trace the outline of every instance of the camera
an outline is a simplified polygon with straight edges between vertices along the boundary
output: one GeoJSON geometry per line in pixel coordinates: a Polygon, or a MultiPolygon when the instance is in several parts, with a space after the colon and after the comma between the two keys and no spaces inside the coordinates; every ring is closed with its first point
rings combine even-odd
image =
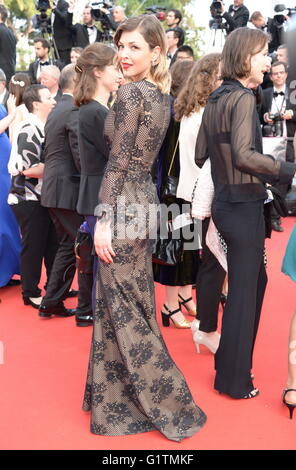
{"type": "Polygon", "coordinates": [[[109,20],[108,15],[101,9],[105,9],[109,11],[110,13],[113,6],[111,0],[109,2],[105,1],[93,2],[90,3],[91,13],[92,18],[96,21],[99,21],[101,25],[102,31],[102,41],[104,42],[108,42],[112,41],[112,39],[111,30],[112,26],[109,20]]]}
{"type": "Polygon", "coordinates": [[[223,13],[222,8],[222,2],[220,1],[213,1],[210,7],[210,11],[212,18],[216,19],[217,18],[221,17],[222,13],[223,13]]]}
{"type": "Polygon", "coordinates": [[[271,114],[273,113],[269,113],[269,119],[273,121],[272,127],[273,135],[273,136],[278,137],[283,135],[283,114],[278,112],[278,113],[271,114]]]}
{"type": "Polygon", "coordinates": [[[212,18],[209,23],[209,27],[214,30],[219,29],[225,30],[227,29],[227,25],[225,21],[223,23],[223,18],[222,13],[223,15],[222,1],[211,2],[213,3],[210,6],[210,11],[212,18]]]}
{"type": "Polygon", "coordinates": [[[148,7],[145,10],[146,13],[153,14],[160,20],[158,21],[164,21],[165,19],[165,11],[168,9],[165,7],[155,5],[148,7]]]}
{"type": "Polygon", "coordinates": [[[106,13],[102,11],[103,8],[111,11],[112,5],[113,4],[102,1],[100,2],[91,2],[90,4],[91,10],[91,14],[94,20],[103,22],[102,21],[106,20],[106,13]]]}
{"type": "Polygon", "coordinates": [[[37,10],[41,12],[47,11],[46,10],[51,8],[51,6],[49,0],[37,0],[35,6],[36,10],[37,10]]]}

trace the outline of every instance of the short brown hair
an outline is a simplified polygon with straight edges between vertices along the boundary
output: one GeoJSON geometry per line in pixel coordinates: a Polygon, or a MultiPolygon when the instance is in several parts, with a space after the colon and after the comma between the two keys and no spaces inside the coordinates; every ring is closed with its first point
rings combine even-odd
{"type": "Polygon", "coordinates": [[[253,13],[250,18],[250,22],[252,22],[258,20],[262,18],[264,18],[264,17],[260,11],[257,11],[253,12],[253,13]]]}
{"type": "Polygon", "coordinates": [[[15,96],[16,100],[16,106],[18,106],[23,103],[23,95],[26,89],[31,85],[31,81],[30,77],[27,73],[23,73],[19,72],[12,76],[12,77],[9,84],[9,93],[13,94],[15,96]]]}
{"type": "Polygon", "coordinates": [[[271,64],[270,75],[272,74],[272,70],[273,68],[278,66],[283,65],[286,73],[288,72],[288,67],[286,63],[282,61],[277,61],[271,64]]]}
{"type": "Polygon", "coordinates": [[[76,106],[89,103],[92,99],[96,90],[97,82],[94,73],[94,69],[103,70],[107,66],[113,64],[116,52],[111,46],[96,42],[86,47],[78,58],[75,67],[76,74],[74,94],[74,99],[76,106]]]}
{"type": "Polygon", "coordinates": [[[42,89],[47,89],[47,87],[43,85],[39,84],[33,84],[26,89],[23,95],[23,101],[29,112],[32,113],[33,111],[33,102],[40,102],[41,100],[39,92],[42,89]]]}
{"type": "Polygon", "coordinates": [[[248,62],[248,57],[252,57],[263,49],[269,41],[269,35],[261,30],[244,27],[234,30],[227,38],[222,53],[222,58],[221,77],[225,80],[231,80],[239,78],[248,77],[250,73],[251,66],[248,62]]]}

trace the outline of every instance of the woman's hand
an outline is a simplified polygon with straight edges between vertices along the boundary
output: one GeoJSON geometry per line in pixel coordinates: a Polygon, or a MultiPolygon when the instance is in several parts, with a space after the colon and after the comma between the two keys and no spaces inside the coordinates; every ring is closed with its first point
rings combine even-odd
{"type": "Polygon", "coordinates": [[[112,233],[111,228],[109,223],[105,223],[102,221],[96,223],[94,238],[94,244],[96,252],[100,259],[108,264],[113,263],[113,257],[115,256],[115,252],[113,250],[111,242],[112,238],[112,233]]]}
{"type": "Polygon", "coordinates": [[[7,105],[8,115],[14,118],[15,117],[16,109],[16,97],[12,94],[10,94],[8,99],[7,101],[7,105]]]}

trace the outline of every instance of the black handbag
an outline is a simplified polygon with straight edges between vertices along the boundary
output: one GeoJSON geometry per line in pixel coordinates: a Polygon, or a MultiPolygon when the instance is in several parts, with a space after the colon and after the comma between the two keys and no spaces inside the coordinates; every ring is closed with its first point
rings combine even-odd
{"type": "Polygon", "coordinates": [[[76,238],[74,244],[74,250],[76,258],[76,264],[77,268],[80,273],[91,274],[93,271],[93,254],[92,256],[93,241],[90,233],[84,230],[80,227],[77,232],[76,238]]]}
{"type": "Polygon", "coordinates": [[[168,172],[168,175],[162,191],[161,198],[163,203],[169,204],[174,202],[176,198],[177,190],[179,179],[180,178],[170,175],[173,165],[175,158],[177,148],[179,143],[179,139],[178,139],[175,146],[172,158],[168,172]]]}
{"type": "Polygon", "coordinates": [[[158,236],[154,243],[152,257],[152,261],[157,264],[165,265],[169,266],[173,266],[177,264],[182,261],[183,257],[183,241],[178,238],[173,238],[172,232],[168,232],[168,238],[161,238],[161,236],[158,232],[158,236]]]}

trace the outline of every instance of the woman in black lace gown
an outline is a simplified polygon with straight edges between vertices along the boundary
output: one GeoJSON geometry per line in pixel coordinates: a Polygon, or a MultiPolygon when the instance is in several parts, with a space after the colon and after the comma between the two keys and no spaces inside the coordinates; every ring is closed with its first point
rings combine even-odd
{"type": "Polygon", "coordinates": [[[125,75],[131,82],[121,87],[116,101],[107,118],[105,129],[110,148],[109,159],[99,195],[99,206],[95,209],[98,220],[95,233],[95,247],[100,260],[98,271],[94,328],[83,410],[91,410],[91,431],[96,434],[107,435],[124,435],[159,430],[169,439],[179,441],[196,433],[206,420],[204,413],[196,406],[183,376],[170,357],[159,330],[155,316],[155,306],[151,256],[151,243],[148,225],[155,223],[152,216],[148,218],[147,209],[155,208],[156,196],[150,173],[152,165],[162,143],[169,121],[169,100],[166,94],[169,88],[169,81],[166,62],[166,45],[162,26],[152,14],[127,19],[116,32],[115,39],[119,52],[119,59],[125,75]],[[114,213],[114,234],[111,233],[111,218],[114,213]],[[126,208],[125,214],[119,208],[120,204],[126,208]]]}

